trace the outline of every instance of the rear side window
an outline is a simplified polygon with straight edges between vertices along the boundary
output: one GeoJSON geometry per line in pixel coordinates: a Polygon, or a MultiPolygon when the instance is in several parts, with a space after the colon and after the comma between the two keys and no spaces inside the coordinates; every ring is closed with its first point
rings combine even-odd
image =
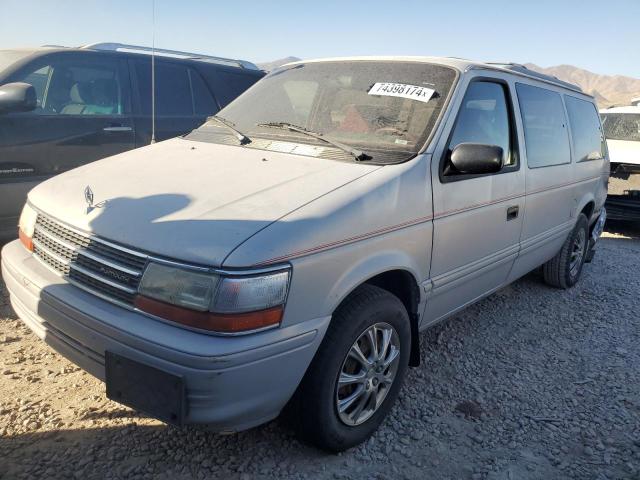
{"type": "Polygon", "coordinates": [[[156,74],[155,78],[156,84],[156,113],[161,116],[188,116],[193,115],[193,106],[189,76],[187,68],[178,66],[161,64],[156,66],[156,74]]]}
{"type": "Polygon", "coordinates": [[[576,161],[596,160],[604,157],[604,149],[603,138],[598,113],[593,103],[570,96],[565,96],[565,103],[567,108],[572,136],[574,154],[576,161]]]}
{"type": "Polygon", "coordinates": [[[220,68],[206,74],[208,81],[213,85],[214,93],[220,104],[221,108],[223,108],[257,81],[258,77],[252,75],[240,73],[230,72],[220,68]]]}
{"type": "MultiPolygon", "coordinates": [[[[155,82],[156,116],[206,116],[216,113],[218,109],[212,96],[198,73],[189,67],[158,62],[155,66],[155,82]]],[[[147,115],[151,115],[151,63],[147,61],[136,61],[136,71],[139,87],[142,112],[147,115]]]]}
{"type": "Polygon", "coordinates": [[[193,93],[194,110],[196,115],[201,115],[206,116],[215,114],[218,110],[216,103],[204,81],[200,75],[195,71],[190,69],[189,71],[193,93]]]}
{"type": "Polygon", "coordinates": [[[524,128],[528,168],[534,168],[565,164],[571,162],[569,139],[561,94],[543,88],[517,83],[516,87],[524,128]]]}

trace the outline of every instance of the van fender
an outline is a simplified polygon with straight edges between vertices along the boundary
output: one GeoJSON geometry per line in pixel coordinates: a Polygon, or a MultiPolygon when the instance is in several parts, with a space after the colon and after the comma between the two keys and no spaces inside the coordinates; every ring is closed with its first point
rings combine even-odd
{"type": "Polygon", "coordinates": [[[415,312],[408,312],[411,324],[411,339],[410,366],[416,366],[420,365],[419,334],[419,326],[426,299],[426,295],[419,280],[421,276],[419,273],[420,269],[416,262],[408,255],[402,251],[388,250],[379,252],[372,256],[361,259],[342,274],[337,280],[326,298],[327,303],[325,306],[326,310],[333,313],[348,296],[358,287],[377,275],[390,271],[399,270],[409,273],[413,279],[419,296],[418,304],[415,312]]]}
{"type": "Polygon", "coordinates": [[[591,226],[593,213],[595,213],[595,207],[596,203],[595,200],[595,196],[592,191],[587,191],[582,194],[582,196],[576,199],[576,208],[573,216],[577,221],[578,214],[584,210],[589,203],[593,204],[593,207],[587,219],[589,226],[591,226]]]}

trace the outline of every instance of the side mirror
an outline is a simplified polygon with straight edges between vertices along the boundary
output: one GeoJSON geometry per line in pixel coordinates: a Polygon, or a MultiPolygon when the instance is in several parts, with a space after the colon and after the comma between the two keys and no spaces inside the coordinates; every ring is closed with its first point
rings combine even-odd
{"type": "Polygon", "coordinates": [[[460,174],[482,174],[495,173],[501,170],[503,165],[503,150],[500,146],[482,144],[468,143],[461,143],[456,146],[451,153],[450,157],[450,161],[456,172],[460,174]]]}
{"type": "Polygon", "coordinates": [[[15,83],[11,83],[0,86],[0,113],[19,112],[25,112],[34,110],[37,106],[37,95],[34,87],[27,83],[17,82],[15,83]]]}

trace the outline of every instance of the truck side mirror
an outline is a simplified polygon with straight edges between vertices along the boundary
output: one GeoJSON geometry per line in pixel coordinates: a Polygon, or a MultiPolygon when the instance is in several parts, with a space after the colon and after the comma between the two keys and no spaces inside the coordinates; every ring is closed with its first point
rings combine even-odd
{"type": "Polygon", "coordinates": [[[37,95],[34,87],[27,83],[17,82],[15,83],[10,83],[0,86],[0,114],[14,112],[25,112],[34,110],[37,106],[37,95]]]}
{"type": "Polygon", "coordinates": [[[451,165],[455,168],[455,173],[464,174],[482,174],[495,173],[501,170],[503,165],[503,150],[500,146],[472,143],[461,143],[456,146],[451,153],[450,158],[451,165]]]}

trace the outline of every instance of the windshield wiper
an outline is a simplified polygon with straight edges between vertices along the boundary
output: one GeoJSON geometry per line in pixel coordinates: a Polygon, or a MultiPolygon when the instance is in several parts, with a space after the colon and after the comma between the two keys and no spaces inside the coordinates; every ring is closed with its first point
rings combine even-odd
{"type": "Polygon", "coordinates": [[[363,161],[371,159],[372,157],[362,151],[344,144],[329,139],[325,137],[320,133],[310,131],[305,128],[286,122],[271,122],[267,123],[260,123],[255,126],[264,127],[278,128],[300,133],[304,134],[327,143],[350,154],[358,161],[363,161]]]}
{"type": "Polygon", "coordinates": [[[214,115],[207,118],[208,121],[214,120],[225,127],[234,134],[234,135],[239,141],[242,146],[246,144],[251,143],[251,139],[246,135],[241,132],[234,127],[232,123],[224,118],[217,115],[214,115]]]}

